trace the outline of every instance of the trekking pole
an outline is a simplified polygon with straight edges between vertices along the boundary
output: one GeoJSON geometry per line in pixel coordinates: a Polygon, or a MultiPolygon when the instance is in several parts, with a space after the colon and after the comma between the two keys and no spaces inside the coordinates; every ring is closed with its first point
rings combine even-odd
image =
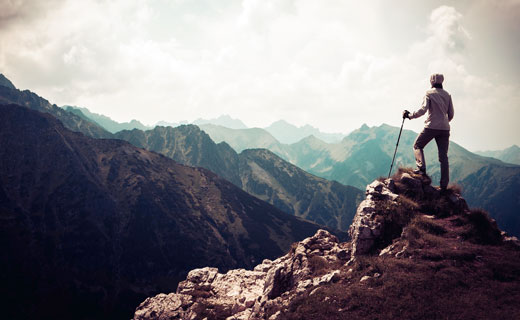
{"type": "Polygon", "coordinates": [[[396,146],[393,157],[390,169],[388,176],[389,179],[391,173],[395,158],[399,142],[403,127],[404,123],[404,122],[406,118],[403,116],[402,124],[400,129],[399,134],[397,141],[396,146]]]}

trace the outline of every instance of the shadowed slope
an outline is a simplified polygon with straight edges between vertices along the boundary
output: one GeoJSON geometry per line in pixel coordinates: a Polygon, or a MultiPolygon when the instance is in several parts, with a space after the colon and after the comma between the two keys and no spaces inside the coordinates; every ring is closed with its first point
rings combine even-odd
{"type": "Polygon", "coordinates": [[[301,217],[329,227],[346,231],[351,222],[356,207],[360,200],[362,192],[356,188],[329,181],[312,175],[285,161],[270,151],[264,149],[246,150],[238,154],[225,142],[215,144],[207,134],[194,125],[183,125],[175,128],[169,127],[157,127],[152,130],[145,131],[135,130],[118,132],[115,137],[123,139],[137,146],[161,153],[183,164],[207,168],[240,187],[247,192],[268,202],[287,213],[301,217]]]}
{"type": "Polygon", "coordinates": [[[347,230],[351,223],[358,203],[362,200],[362,193],[359,189],[341,184],[335,181],[331,181],[312,175],[285,161],[268,150],[264,149],[249,149],[239,154],[240,164],[240,176],[242,180],[242,188],[251,194],[276,206],[286,212],[293,212],[298,216],[314,222],[341,230],[347,230]]]}
{"type": "Polygon", "coordinates": [[[289,215],[250,195],[205,169],[182,166],[164,156],[135,147],[121,140],[92,139],[66,129],[52,116],[13,105],[1,105],[0,110],[0,202],[0,272],[2,307],[5,318],[128,318],[136,304],[147,296],[172,289],[189,269],[211,264],[224,270],[237,267],[251,267],[266,258],[278,256],[287,250],[291,243],[315,232],[318,226],[289,215]]]}

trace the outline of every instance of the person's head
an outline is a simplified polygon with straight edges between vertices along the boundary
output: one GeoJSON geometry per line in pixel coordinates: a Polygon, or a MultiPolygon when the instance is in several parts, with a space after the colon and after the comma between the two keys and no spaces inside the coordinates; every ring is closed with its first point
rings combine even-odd
{"type": "Polygon", "coordinates": [[[442,84],[444,80],[444,76],[441,74],[439,74],[435,73],[430,76],[430,82],[433,89],[433,87],[438,88],[443,88],[443,86],[442,84]]]}

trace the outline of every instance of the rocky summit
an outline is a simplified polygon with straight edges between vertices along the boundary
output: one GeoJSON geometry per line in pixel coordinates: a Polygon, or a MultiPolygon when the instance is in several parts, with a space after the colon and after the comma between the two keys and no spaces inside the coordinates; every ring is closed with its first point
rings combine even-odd
{"type": "Polygon", "coordinates": [[[395,319],[453,319],[520,319],[520,307],[517,302],[520,297],[520,241],[499,230],[495,221],[482,210],[469,208],[457,189],[453,187],[444,192],[432,186],[429,177],[413,174],[411,170],[401,169],[392,178],[376,180],[366,187],[366,199],[360,204],[349,232],[352,241],[342,242],[325,230],[318,230],[315,235],[293,245],[287,254],[275,260],[265,260],[252,270],[236,269],[220,274],[216,268],[193,269],[179,285],[176,292],[148,298],[136,308],[134,319],[395,319]]]}

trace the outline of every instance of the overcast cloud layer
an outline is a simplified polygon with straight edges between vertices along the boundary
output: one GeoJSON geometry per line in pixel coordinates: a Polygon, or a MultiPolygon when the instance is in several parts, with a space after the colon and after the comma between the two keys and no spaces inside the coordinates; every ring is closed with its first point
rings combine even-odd
{"type": "MultiPolygon", "coordinates": [[[[242,120],[249,126],[266,126],[281,118],[298,125],[310,124],[328,132],[348,132],[365,124],[376,125],[383,123],[399,126],[401,110],[419,108],[431,72],[445,73],[445,88],[452,94],[455,107],[455,118],[452,123],[452,139],[471,150],[504,148],[520,142],[518,123],[520,116],[520,0],[400,1],[233,0],[180,0],[44,1],[0,0],[0,69],[18,88],[29,89],[59,105],[78,105],[121,121],[136,119],[148,124],[163,120],[171,122],[216,117],[225,113],[242,120]]],[[[407,128],[419,131],[423,124],[421,119],[406,123],[407,128]]]]}

